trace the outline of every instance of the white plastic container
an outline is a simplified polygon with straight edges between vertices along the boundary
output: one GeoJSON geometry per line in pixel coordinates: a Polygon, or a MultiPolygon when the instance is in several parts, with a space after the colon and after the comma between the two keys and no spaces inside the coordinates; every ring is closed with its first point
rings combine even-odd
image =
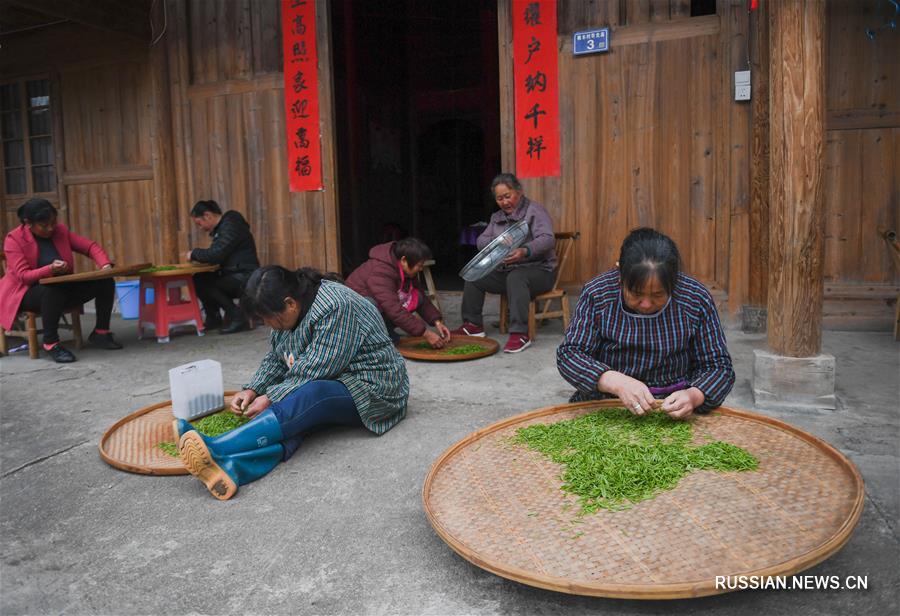
{"type": "Polygon", "coordinates": [[[225,405],[223,380],[220,362],[209,359],[199,361],[179,366],[169,370],[170,390],[174,416],[188,421],[223,409],[225,405]]]}

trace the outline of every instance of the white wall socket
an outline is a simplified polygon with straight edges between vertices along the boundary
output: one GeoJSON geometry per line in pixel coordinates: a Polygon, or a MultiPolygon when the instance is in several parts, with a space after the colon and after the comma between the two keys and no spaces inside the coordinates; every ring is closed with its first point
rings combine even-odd
{"type": "Polygon", "coordinates": [[[744,71],[735,71],[735,92],[734,99],[737,101],[750,100],[751,96],[751,72],[748,70],[744,71]]]}

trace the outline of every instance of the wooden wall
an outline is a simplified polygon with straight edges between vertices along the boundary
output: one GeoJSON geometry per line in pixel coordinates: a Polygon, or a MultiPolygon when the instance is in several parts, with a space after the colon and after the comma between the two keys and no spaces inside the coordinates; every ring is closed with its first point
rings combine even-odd
{"type": "Polygon", "coordinates": [[[323,135],[324,192],[290,193],[288,188],[281,58],[280,3],[213,0],[168,0],[169,30],[166,34],[173,118],[173,145],[177,180],[177,247],[179,255],[189,248],[209,244],[190,223],[188,212],[197,199],[215,199],[223,208],[240,210],[249,221],[256,239],[261,262],[296,267],[305,265],[334,270],[339,269],[331,117],[331,87],[329,13],[322,0],[318,11],[319,65],[323,135]]]}
{"type": "Polygon", "coordinates": [[[864,31],[884,23],[887,3],[870,0],[855,2],[844,0],[829,2],[826,20],[827,33],[826,130],[826,193],[825,280],[833,284],[900,284],[900,273],[896,270],[887,247],[877,233],[878,224],[897,230],[900,223],[900,81],[900,32],[882,29],[870,40],[864,31]]]}
{"type": "MultiPolygon", "coordinates": [[[[562,177],[525,180],[526,192],[548,207],[558,228],[581,231],[575,257],[563,279],[578,284],[615,265],[622,239],[634,226],[654,226],[674,238],[683,253],[686,270],[710,286],[721,301],[737,302],[745,295],[746,276],[742,274],[747,257],[749,105],[732,101],[732,73],[746,64],[747,8],[731,6],[731,2],[719,2],[714,15],[690,17],[690,2],[629,2],[559,3],[559,51],[562,158],[562,177]],[[611,52],[574,58],[571,35],[576,30],[611,25],[611,52]]],[[[509,1],[501,2],[500,33],[501,57],[501,108],[504,114],[503,157],[505,168],[514,169],[513,150],[509,1]]]]}
{"type": "MultiPolygon", "coordinates": [[[[52,201],[59,207],[61,219],[77,233],[98,241],[116,262],[163,260],[159,231],[164,224],[155,205],[151,148],[153,98],[146,45],[128,37],[68,23],[4,38],[3,78],[47,76],[51,79],[51,107],[54,117],[53,144],[56,156],[57,192],[52,201]]],[[[15,198],[5,202],[4,232],[18,224],[13,212],[25,198],[15,198]]],[[[89,260],[79,256],[76,265],[78,269],[90,268],[89,260]]]]}

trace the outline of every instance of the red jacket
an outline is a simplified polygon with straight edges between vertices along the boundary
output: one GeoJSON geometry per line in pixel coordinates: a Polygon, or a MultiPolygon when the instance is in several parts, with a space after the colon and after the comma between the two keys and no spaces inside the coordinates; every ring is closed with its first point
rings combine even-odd
{"type": "Polygon", "coordinates": [[[394,257],[391,251],[394,241],[372,247],[369,253],[369,260],[354,270],[344,283],[362,296],[372,298],[383,315],[391,322],[413,336],[421,336],[426,330],[425,322],[431,325],[442,318],[441,314],[429,300],[426,293],[415,278],[405,277],[404,289],[408,290],[412,284],[418,291],[419,297],[418,306],[415,311],[423,318],[418,318],[403,308],[397,294],[401,286],[400,267],[399,260],[394,257]]]}
{"type": "MultiPolygon", "coordinates": [[[[0,282],[0,326],[10,330],[18,312],[21,301],[28,288],[39,283],[40,279],[53,276],[50,265],[37,268],[39,249],[32,232],[23,224],[10,231],[5,238],[3,247],[6,258],[6,271],[0,282]]],[[[108,256],[96,242],[70,232],[64,224],[58,223],[55,227],[51,239],[62,260],[66,261],[74,272],[73,251],[90,257],[101,267],[111,262],[108,256]]]]}

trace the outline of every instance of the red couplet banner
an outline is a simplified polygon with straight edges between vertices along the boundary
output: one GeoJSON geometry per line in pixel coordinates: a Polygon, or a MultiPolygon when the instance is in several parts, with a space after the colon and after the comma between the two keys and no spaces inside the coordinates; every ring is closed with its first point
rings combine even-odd
{"type": "Polygon", "coordinates": [[[512,0],[515,116],[515,146],[516,174],[522,178],[560,175],[559,96],[556,0],[512,0]]]}
{"type": "Polygon", "coordinates": [[[315,0],[282,0],[283,60],[284,88],[290,192],[322,190],[321,143],[317,62],[315,0]]]}

